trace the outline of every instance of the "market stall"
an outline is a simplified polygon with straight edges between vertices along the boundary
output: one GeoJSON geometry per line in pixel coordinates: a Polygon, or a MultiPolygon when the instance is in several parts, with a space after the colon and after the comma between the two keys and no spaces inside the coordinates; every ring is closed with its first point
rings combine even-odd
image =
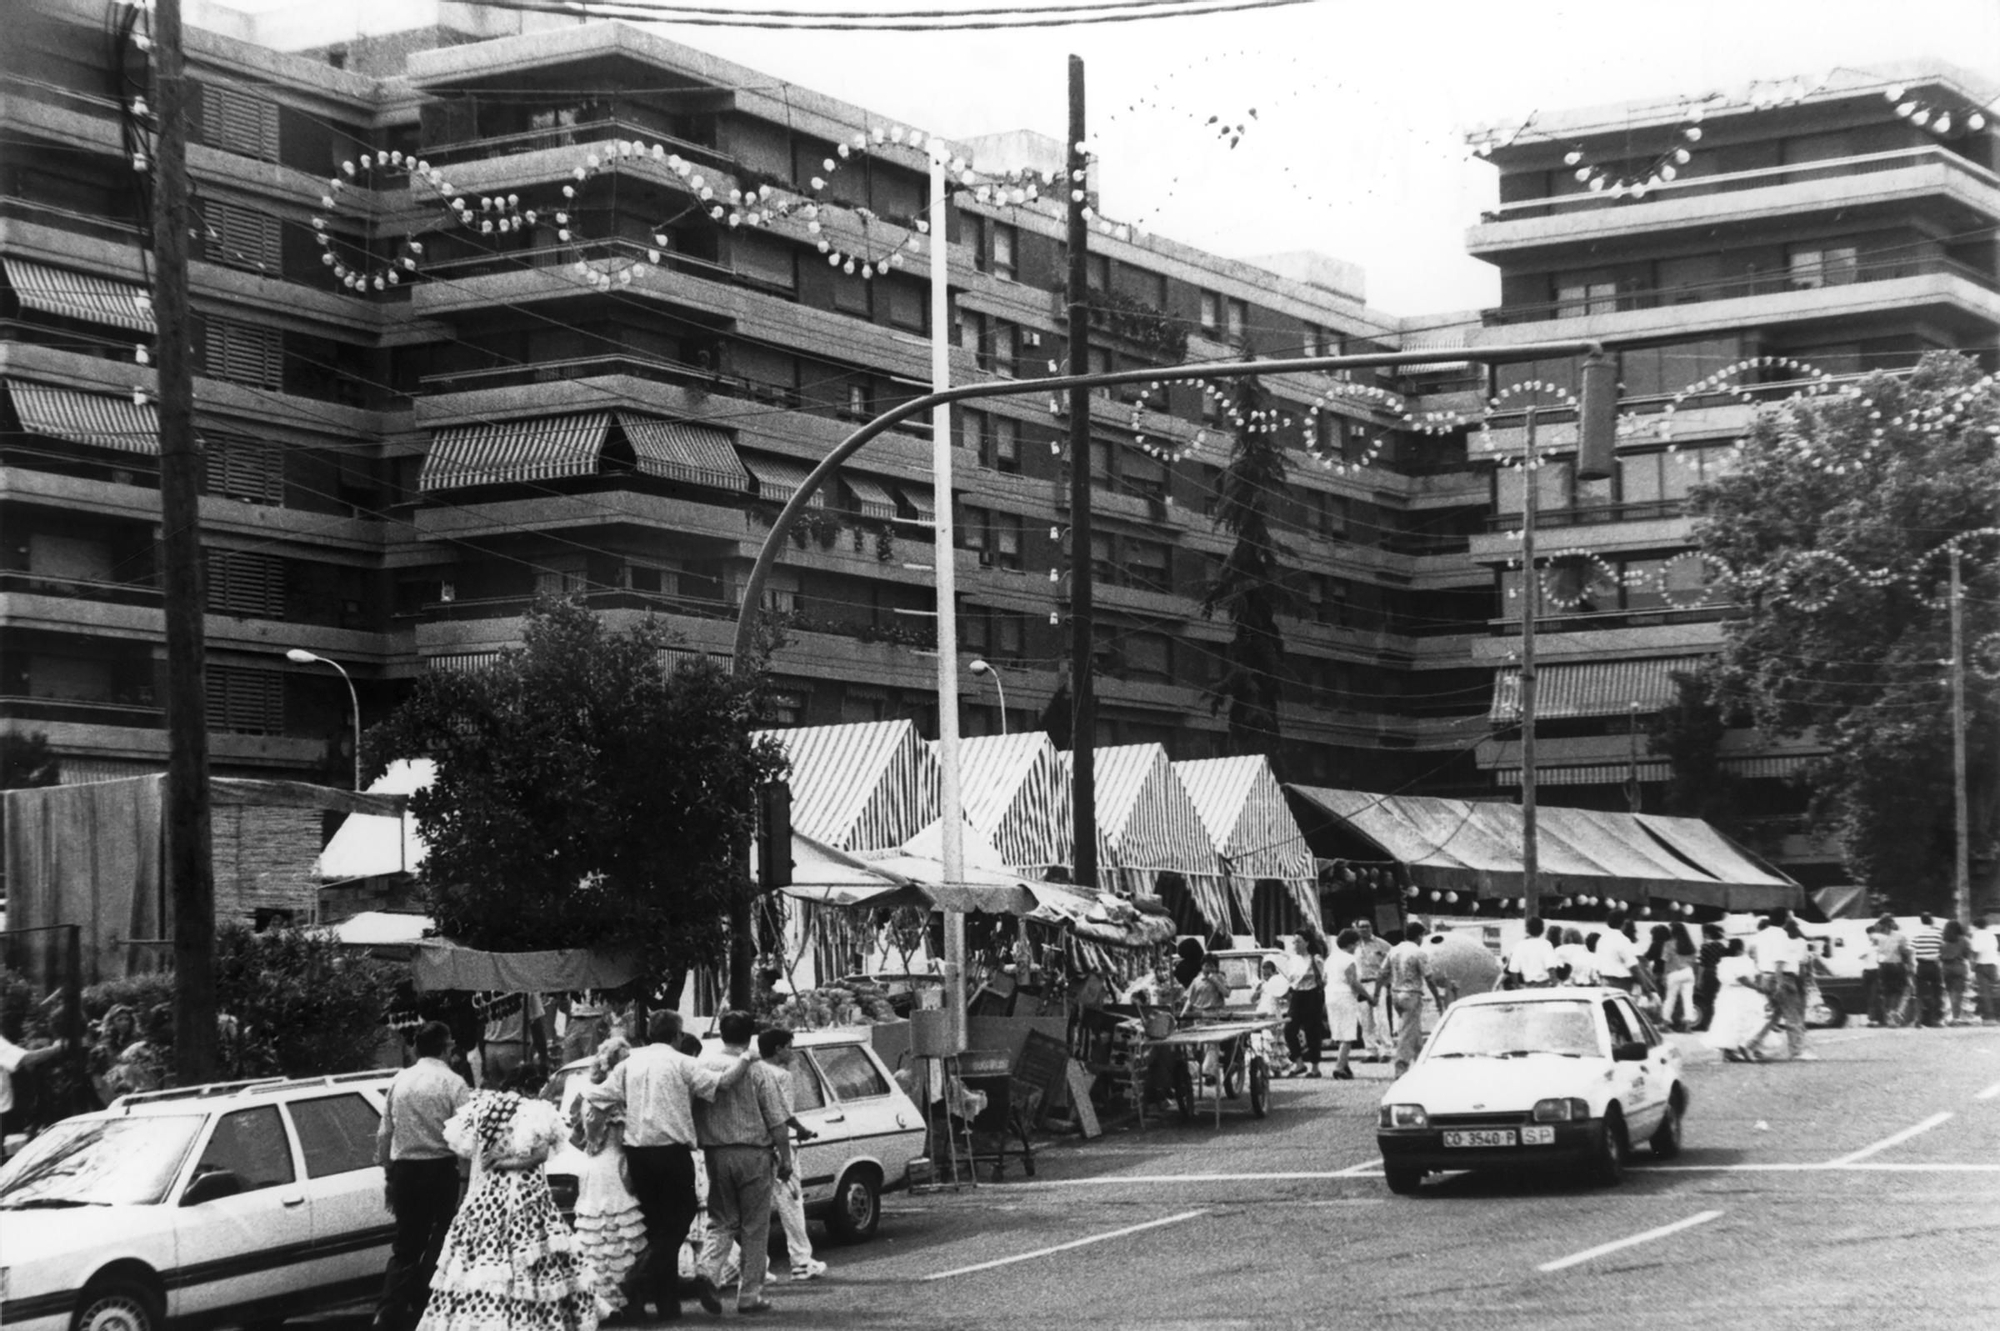
{"type": "Polygon", "coordinates": [[[971,832],[995,849],[1000,863],[1036,878],[1049,867],[1069,865],[1073,835],[1070,769],[1044,732],[1018,732],[1014,734],[965,739],[959,748],[961,800],[971,832]]]}
{"type": "Polygon", "coordinates": [[[1211,931],[1234,933],[1223,868],[1196,806],[1174,771],[1162,745],[1152,744],[1103,748],[1095,751],[1095,804],[1100,840],[1099,859],[1103,887],[1115,883],[1122,896],[1158,896],[1163,875],[1176,874],[1211,931]]]}
{"type": "Polygon", "coordinates": [[[1291,813],[1281,787],[1264,756],[1249,756],[1175,762],[1171,767],[1192,800],[1224,868],[1237,905],[1262,942],[1274,942],[1279,929],[1260,929],[1255,890],[1260,881],[1277,882],[1288,893],[1304,923],[1324,932],[1313,854],[1291,813]]]}
{"type": "Polygon", "coordinates": [[[783,749],[790,765],[792,828],[838,851],[880,850],[898,847],[939,816],[939,768],[930,747],[921,740],[911,720],[761,731],[755,737],[772,739],[783,749]]]}

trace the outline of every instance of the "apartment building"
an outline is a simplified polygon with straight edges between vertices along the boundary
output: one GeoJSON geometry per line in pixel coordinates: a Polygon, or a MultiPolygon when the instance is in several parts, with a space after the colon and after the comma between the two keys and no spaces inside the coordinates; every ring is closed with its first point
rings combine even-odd
{"type": "MultiPolygon", "coordinates": [[[[611,623],[663,616],[688,652],[727,657],[743,582],[779,503],[854,425],[927,389],[931,337],[951,339],[954,381],[1044,377],[1066,361],[1061,207],[961,190],[941,229],[927,225],[925,155],[879,117],[624,25],[534,20],[439,4],[411,6],[411,31],[334,42],[302,12],[252,16],[195,6],[187,44],[198,109],[189,156],[202,235],[193,265],[214,758],[218,771],[339,777],[348,764],[346,691],[332,672],[283,659],[300,646],[348,667],[372,722],[421,670],[476,669],[519,639],[523,612],[539,594],[580,594],[611,623]],[[953,326],[931,328],[927,281],[943,258],[953,326]]],[[[41,0],[6,70],[0,252],[6,274],[0,486],[0,726],[50,736],[70,778],[158,768],[163,759],[155,426],[149,360],[143,18],[79,0],[41,0]]],[[[1464,439],[1406,433],[1400,414],[1425,389],[1452,385],[1370,372],[1351,382],[1305,376],[1269,383],[1292,467],[1277,509],[1299,592],[1283,721],[1295,772],[1316,781],[1395,782],[1462,749],[1486,701],[1466,647],[1492,614],[1490,578],[1463,556],[1484,515],[1486,479],[1462,466],[1464,439]]],[[[960,642],[1003,672],[1013,728],[1032,724],[1058,688],[1067,651],[1068,500],[1065,405],[1033,393],[955,411],[955,493],[934,493],[928,420],[908,421],[854,457],[783,552],[766,601],[781,631],[772,724],[911,718],[935,727],[932,518],[941,502],[957,505],[960,642]]],[[[1231,545],[1210,517],[1231,437],[1221,395],[1168,383],[1092,401],[1100,743],[1162,741],[1177,758],[1223,753],[1224,727],[1207,702],[1229,626],[1198,614],[1198,596],[1231,545]]],[[[1402,324],[1365,304],[1356,269],[1312,254],[1238,263],[1160,238],[1092,237],[1094,367],[1395,347],[1402,324]]],[[[1058,163],[1059,146],[1021,136],[959,148],[994,173],[1058,163]]],[[[966,677],[967,731],[1000,729],[997,693],[966,677]]]]}
{"type": "MultiPolygon", "coordinates": [[[[1574,433],[1561,425],[1539,436],[1556,463],[1539,472],[1539,550],[1569,553],[1542,584],[1538,784],[1554,802],[1622,808],[1635,769],[1642,787],[1667,775],[1631,732],[1673,695],[1670,675],[1716,650],[1730,608],[1692,557],[1684,501],[1690,487],[1728,468],[1757,403],[1785,397],[1822,373],[1841,381],[1868,371],[1908,367],[1931,348],[1967,351],[1992,366],[2000,323],[2000,141],[1983,113],[2000,89],[1962,70],[1933,62],[1764,83],[1739,92],[1537,116],[1532,124],[1479,131],[1473,139],[1497,169],[1498,201],[1468,233],[1469,251],[1498,268],[1503,298],[1469,340],[1485,348],[1548,338],[1597,337],[1619,345],[1625,426],[1612,480],[1579,483],[1563,453],[1574,433]]],[[[1764,847],[1804,880],[1842,880],[1832,848],[1799,836],[1802,793],[1784,782],[1815,750],[1810,740],[1774,745],[1737,730],[1723,749],[1764,847]]],[[[1493,572],[1503,619],[1472,651],[1495,675],[1493,722],[1517,719],[1522,471],[1495,471],[1487,531],[1472,539],[1472,558],[1493,572]]],[[[1520,783],[1519,738],[1505,732],[1478,746],[1479,767],[1500,791],[1520,783]]],[[[1489,455],[1517,458],[1524,446],[1519,395],[1495,419],[1489,455]]],[[[1575,365],[1542,363],[1503,368],[1496,389],[1530,379],[1574,385],[1575,365]]]]}

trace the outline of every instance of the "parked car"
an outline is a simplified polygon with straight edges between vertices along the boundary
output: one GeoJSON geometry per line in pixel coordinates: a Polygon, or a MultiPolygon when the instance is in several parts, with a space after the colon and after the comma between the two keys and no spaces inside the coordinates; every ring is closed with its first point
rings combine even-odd
{"type": "Polygon", "coordinates": [[[0,1322],[11,1331],[156,1331],[171,1322],[260,1323],[349,1303],[378,1291],[394,1226],[383,1205],[384,1176],[375,1162],[375,1138],[392,1073],[376,1071],[338,1076],[215,1084],[122,1097],[106,1110],[65,1119],[33,1140],[0,1171],[0,1322]]]}
{"type": "Polygon", "coordinates": [[[1597,988],[1558,988],[1506,991],[1466,996],[1449,1007],[1410,1070],[1392,1084],[1381,1099],[1377,1137],[1388,1187],[1398,1194],[1414,1194],[1426,1173],[1489,1167],[1540,1169],[1552,1165],[1581,1166],[1600,1183],[1620,1183],[1631,1146],[1643,1140],[1660,1160],[1678,1155],[1689,1097],[1679,1053],[1623,991],[1597,988]]]}
{"type": "MultiPolygon", "coordinates": [[[[880,1222],[880,1194],[908,1186],[910,1163],[923,1154],[926,1132],[922,1111],[898,1085],[871,1044],[867,1027],[853,1027],[797,1032],[791,1074],[797,1118],[816,1138],[798,1145],[796,1163],[808,1218],[823,1220],[832,1238],[847,1243],[872,1237],[880,1222]]],[[[559,1204],[573,1206],[582,1154],[567,1146],[548,1161],[547,1171],[559,1204]]],[[[587,1078],[591,1059],[585,1058],[560,1067],[543,1093],[568,1113],[587,1078]]]]}
{"type": "Polygon", "coordinates": [[[1277,949],[1255,948],[1218,949],[1208,954],[1218,960],[1222,977],[1229,988],[1226,1008],[1249,1010],[1253,1005],[1254,991],[1261,979],[1261,966],[1267,960],[1276,963],[1280,974],[1288,974],[1287,954],[1277,949]]]}

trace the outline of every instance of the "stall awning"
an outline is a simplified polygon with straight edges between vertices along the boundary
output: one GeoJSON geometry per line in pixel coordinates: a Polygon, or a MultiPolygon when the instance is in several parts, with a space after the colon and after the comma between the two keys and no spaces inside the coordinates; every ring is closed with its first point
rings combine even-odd
{"type": "Polygon", "coordinates": [[[489,422],[438,429],[419,476],[419,491],[433,491],[474,485],[534,481],[595,474],[611,419],[607,411],[489,422]]]}
{"type": "Polygon", "coordinates": [[[16,257],[3,260],[7,281],[23,307],[47,314],[117,327],[151,337],[156,332],[150,299],[141,287],[107,278],[81,274],[16,257]]]}
{"type": "MultiPolygon", "coordinates": [[[[1696,663],[1688,658],[1651,659],[1546,665],[1537,671],[1536,717],[1541,720],[1629,714],[1635,702],[1643,713],[1657,712],[1674,701],[1676,692],[1671,672],[1688,670],[1696,663]]],[[[1518,720],[1520,713],[1520,680],[1518,667],[1496,674],[1489,720],[1499,722],[1518,720]]]]}
{"type": "Polygon", "coordinates": [[[704,425],[620,412],[617,417],[635,453],[640,472],[672,480],[740,492],[749,490],[749,477],[737,456],[732,438],[724,431],[704,425]]]}
{"type": "Polygon", "coordinates": [[[1727,884],[1727,904],[1731,910],[1755,910],[1798,907],[1803,904],[1803,890],[1796,882],[1752,861],[1751,857],[1704,820],[1641,814],[1632,816],[1637,823],[1675,852],[1727,884]]]}
{"type": "MultiPolygon", "coordinates": [[[[1637,779],[1642,782],[1660,782],[1671,778],[1671,765],[1665,761],[1643,760],[1636,764],[1624,763],[1586,765],[1573,767],[1537,767],[1536,786],[1591,785],[1618,785],[1630,780],[1636,770],[1637,779]]],[[[1521,768],[1496,768],[1496,783],[1507,788],[1521,785],[1521,768]]]]}
{"type": "MultiPolygon", "coordinates": [[[[766,501],[783,505],[804,484],[811,472],[811,466],[791,460],[758,455],[745,455],[740,459],[757,484],[758,497],[766,501]]],[[[825,507],[825,486],[821,485],[808,500],[808,507],[821,508],[825,507]]]]}
{"type": "Polygon", "coordinates": [[[439,941],[417,944],[413,978],[417,991],[459,990],[507,993],[542,993],[613,989],[629,983],[641,973],[637,953],[610,953],[581,949],[522,952],[489,952],[439,941]]]}
{"type": "Polygon", "coordinates": [[[791,768],[792,820],[795,830],[845,852],[898,848],[938,817],[939,775],[936,761],[908,719],[891,721],[759,731],[755,737],[772,739],[782,747],[791,768]]]}
{"type": "Polygon", "coordinates": [[[10,381],[6,383],[16,412],[25,431],[79,444],[155,456],[159,450],[157,413],[152,403],[138,404],[128,397],[115,397],[10,381]]]}
{"type": "Polygon", "coordinates": [[[898,512],[895,500],[885,485],[871,478],[843,472],[843,478],[854,497],[858,511],[864,516],[884,520],[891,520],[897,517],[898,512]]]}
{"type": "Polygon", "coordinates": [[[1267,760],[1258,754],[1233,757],[1175,762],[1171,767],[1194,803],[1233,880],[1252,889],[1258,879],[1281,881],[1306,919],[1320,923],[1317,881],[1311,852],[1292,815],[1267,760]]]}
{"type": "Polygon", "coordinates": [[[896,486],[897,492],[908,507],[915,515],[914,521],[934,524],[936,520],[936,508],[933,488],[909,484],[896,486]]]}

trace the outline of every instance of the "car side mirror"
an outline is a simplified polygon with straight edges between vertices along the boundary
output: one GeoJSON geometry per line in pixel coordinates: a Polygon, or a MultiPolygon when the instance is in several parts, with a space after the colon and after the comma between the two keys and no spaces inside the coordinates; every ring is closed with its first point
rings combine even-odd
{"type": "Polygon", "coordinates": [[[1614,1045],[1613,1060],[1619,1062],[1644,1062],[1648,1056],[1648,1046],[1642,1041],[1630,1041],[1614,1045]]]}
{"type": "Polygon", "coordinates": [[[199,1205],[240,1194],[243,1190],[241,1178],[232,1170],[217,1169],[197,1176],[189,1185],[183,1196],[180,1204],[185,1207],[199,1205]]]}

